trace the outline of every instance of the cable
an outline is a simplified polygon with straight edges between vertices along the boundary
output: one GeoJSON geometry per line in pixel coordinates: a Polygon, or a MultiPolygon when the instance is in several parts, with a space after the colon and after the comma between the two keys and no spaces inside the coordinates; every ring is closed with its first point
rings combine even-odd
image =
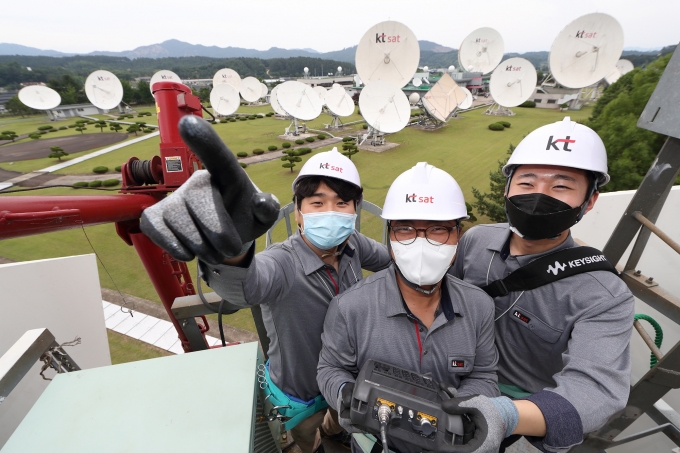
{"type": "Polygon", "coordinates": [[[220,336],[222,342],[222,346],[225,347],[226,343],[223,329],[222,318],[222,311],[223,305],[225,301],[223,298],[220,302],[218,310],[218,324],[220,336]]]}
{"type": "Polygon", "coordinates": [[[381,404],[381,405],[378,409],[378,414],[377,414],[380,424],[380,433],[381,441],[383,449],[383,453],[389,453],[389,449],[387,441],[386,430],[388,422],[390,418],[391,411],[390,407],[385,404],[381,404]]]}
{"type": "Polygon", "coordinates": [[[199,298],[206,308],[207,308],[218,315],[218,325],[219,329],[220,337],[222,341],[222,347],[226,346],[226,342],[223,329],[222,318],[222,314],[232,314],[239,310],[227,310],[226,313],[223,313],[223,305],[225,301],[223,298],[220,302],[219,307],[216,311],[205,298],[202,289],[202,285],[201,283],[203,275],[200,265],[199,261],[197,260],[197,281],[196,285],[199,298]]]}

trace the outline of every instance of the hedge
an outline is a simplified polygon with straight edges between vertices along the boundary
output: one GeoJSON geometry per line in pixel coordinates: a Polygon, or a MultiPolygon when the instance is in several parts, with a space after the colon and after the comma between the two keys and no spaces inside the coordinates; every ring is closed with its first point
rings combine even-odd
{"type": "Polygon", "coordinates": [[[268,147],[268,151],[275,151],[279,148],[275,145],[269,145],[268,147]]]}
{"type": "Polygon", "coordinates": [[[242,168],[246,168],[248,165],[247,163],[241,162],[240,161],[240,165],[242,168]]]}
{"type": "Polygon", "coordinates": [[[242,158],[244,158],[248,156],[248,153],[243,151],[236,153],[237,157],[242,158]]]}
{"type": "Polygon", "coordinates": [[[61,126],[63,127],[59,127],[59,130],[66,130],[69,128],[65,126],[61,126]]]}
{"type": "Polygon", "coordinates": [[[322,134],[318,134],[320,135],[317,135],[317,138],[320,140],[322,140],[326,139],[326,135],[322,134]]]}
{"type": "Polygon", "coordinates": [[[296,139],[295,142],[296,144],[300,145],[305,143],[304,140],[300,139],[296,139]]]}
{"type": "Polygon", "coordinates": [[[82,181],[77,182],[73,183],[73,187],[77,188],[80,187],[88,187],[88,182],[82,181]]]}
{"type": "Polygon", "coordinates": [[[90,187],[101,187],[102,185],[102,181],[98,180],[96,180],[91,182],[87,185],[90,187]]]}
{"type": "Polygon", "coordinates": [[[104,166],[98,166],[92,169],[93,172],[99,174],[103,174],[109,171],[108,167],[104,166]]]}
{"type": "Polygon", "coordinates": [[[511,123],[506,121],[499,121],[497,122],[501,124],[505,127],[503,128],[509,128],[511,127],[511,123]]]}
{"type": "Polygon", "coordinates": [[[260,155],[264,154],[265,151],[261,149],[254,149],[253,152],[254,155],[260,155]]]}
{"type": "Polygon", "coordinates": [[[493,123],[489,124],[488,128],[493,131],[502,131],[506,128],[501,123],[497,122],[495,123],[493,123]]]}
{"type": "Polygon", "coordinates": [[[52,125],[48,125],[39,127],[38,126],[38,130],[41,131],[46,131],[54,128],[53,127],[52,125]]]}
{"type": "Polygon", "coordinates": [[[109,179],[102,181],[102,185],[106,187],[110,187],[117,186],[119,183],[120,185],[120,180],[113,178],[115,179],[109,179]]]}
{"type": "Polygon", "coordinates": [[[225,118],[224,118],[220,120],[220,123],[225,123],[229,122],[229,119],[225,118]]]}
{"type": "Polygon", "coordinates": [[[313,137],[308,137],[304,139],[308,142],[311,143],[315,141],[315,138],[313,137]]]}
{"type": "Polygon", "coordinates": [[[355,139],[354,137],[348,136],[349,137],[345,137],[341,140],[344,142],[354,141],[355,139]]]}
{"type": "Polygon", "coordinates": [[[115,171],[120,172],[121,172],[121,167],[123,166],[118,166],[114,168],[115,171]]]}
{"type": "Polygon", "coordinates": [[[521,107],[530,108],[534,108],[536,107],[536,103],[534,101],[528,100],[518,106],[521,107]]]}
{"type": "Polygon", "coordinates": [[[241,117],[240,116],[239,121],[247,121],[248,119],[249,118],[241,117]]]}
{"type": "Polygon", "coordinates": [[[291,143],[287,142],[283,142],[282,145],[283,148],[287,148],[286,149],[291,147],[292,146],[291,143]]]}

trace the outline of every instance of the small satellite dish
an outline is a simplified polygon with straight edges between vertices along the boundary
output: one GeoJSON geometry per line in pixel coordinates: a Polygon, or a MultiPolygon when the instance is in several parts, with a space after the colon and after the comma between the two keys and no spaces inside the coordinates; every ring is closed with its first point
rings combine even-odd
{"type": "Polygon", "coordinates": [[[569,88],[581,88],[594,84],[612,72],[623,50],[623,31],[618,21],[611,16],[601,13],[592,13],[580,17],[568,24],[559,34],[553,43],[550,51],[549,62],[551,74],[558,83],[569,88]]]}
{"type": "Polygon", "coordinates": [[[616,64],[616,68],[620,71],[621,75],[624,75],[634,69],[634,66],[632,62],[626,59],[620,59],[616,64]]]}
{"type": "Polygon", "coordinates": [[[338,73],[342,72],[342,67],[340,66],[337,67],[337,72],[340,72],[338,73]]]}
{"type": "Polygon", "coordinates": [[[262,90],[261,86],[261,82],[255,77],[250,76],[241,80],[241,86],[239,90],[241,97],[246,101],[251,103],[257,101],[261,96],[262,90]]]}
{"type": "Polygon", "coordinates": [[[267,98],[266,97],[269,92],[268,86],[266,84],[262,83],[261,84],[261,89],[262,87],[261,96],[259,97],[263,98],[267,98]]]}
{"type": "Polygon", "coordinates": [[[455,72],[455,67],[454,65],[451,65],[448,67],[448,71],[451,72],[455,72]]]}
{"type": "Polygon", "coordinates": [[[355,75],[354,78],[355,86],[359,86],[363,84],[362,80],[361,79],[358,75],[355,75]]]}
{"type": "Polygon", "coordinates": [[[32,85],[22,88],[18,93],[18,98],[24,105],[37,110],[50,110],[61,104],[61,98],[58,92],[48,87],[40,85],[32,85]]]}
{"type": "Polygon", "coordinates": [[[27,71],[32,71],[32,68],[30,67],[26,67],[27,71]]]}
{"type": "Polygon", "coordinates": [[[470,108],[474,99],[472,94],[467,88],[463,87],[460,88],[466,93],[466,97],[464,101],[458,105],[458,109],[465,110],[470,108]]]}
{"type": "Polygon", "coordinates": [[[278,102],[277,93],[279,85],[278,85],[273,88],[272,89],[270,95],[270,105],[275,112],[276,113],[281,116],[289,116],[287,112],[282,108],[278,102]]]}
{"type": "Polygon", "coordinates": [[[514,107],[520,105],[532,95],[536,87],[537,79],[536,71],[532,63],[523,58],[515,57],[504,61],[494,70],[490,78],[489,87],[492,97],[497,104],[504,107],[514,107]]]}
{"type": "Polygon", "coordinates": [[[282,109],[286,111],[293,118],[307,121],[315,119],[320,115],[322,108],[322,103],[316,91],[308,85],[297,81],[287,81],[277,86],[277,100],[282,109]]]}
{"type": "Polygon", "coordinates": [[[422,97],[422,102],[423,106],[430,116],[441,122],[446,122],[451,114],[460,103],[465,102],[466,94],[451,77],[448,73],[444,73],[437,83],[422,97]]]}
{"type": "Polygon", "coordinates": [[[231,84],[225,83],[221,83],[216,85],[215,85],[210,94],[210,102],[212,107],[215,112],[221,115],[230,115],[236,112],[240,104],[239,92],[231,84]]]}
{"type": "Polygon", "coordinates": [[[240,89],[241,79],[239,75],[235,70],[227,68],[223,68],[216,72],[213,77],[213,87],[219,84],[227,83],[233,86],[237,91],[240,89]]]}
{"type": "Polygon", "coordinates": [[[486,74],[494,70],[501,60],[504,52],[504,43],[500,34],[494,29],[488,27],[484,27],[475,30],[466,37],[461,44],[458,52],[459,66],[464,68],[468,68],[468,72],[480,72],[486,74]]]}
{"type": "Polygon", "coordinates": [[[420,49],[419,44],[413,32],[405,25],[395,21],[386,21],[377,24],[370,28],[362,37],[357,48],[355,62],[358,75],[366,84],[378,80],[385,80],[401,88],[407,84],[417,69],[420,56],[420,49]]]}
{"type": "Polygon", "coordinates": [[[160,70],[153,75],[149,83],[150,89],[153,95],[153,86],[156,82],[165,81],[171,82],[182,83],[182,81],[178,75],[171,71],[167,70],[160,70]]]}
{"type": "Polygon", "coordinates": [[[347,117],[354,113],[354,103],[352,99],[344,89],[345,88],[334,88],[325,93],[325,103],[329,111],[334,115],[342,117],[347,117]]]}
{"type": "Polygon", "coordinates": [[[422,84],[422,79],[418,77],[414,77],[412,81],[413,86],[418,87],[420,87],[422,84]]]}
{"type": "Polygon", "coordinates": [[[309,71],[309,68],[308,67],[304,67],[304,68],[303,70],[306,75],[309,71]]]}
{"type": "Polygon", "coordinates": [[[320,86],[316,86],[315,88],[314,86],[314,91],[316,91],[320,98],[322,103],[322,106],[325,105],[325,99],[326,93],[329,91],[324,87],[320,86]]]}
{"type": "Polygon", "coordinates": [[[401,88],[385,80],[377,80],[367,83],[361,93],[359,99],[359,106],[363,117],[372,128],[383,133],[394,133],[403,129],[407,124],[410,118],[410,107],[408,99],[401,88]]]}
{"type": "Polygon", "coordinates": [[[412,105],[416,105],[420,100],[420,96],[419,94],[414,92],[415,93],[411,93],[408,98],[410,104],[412,105]]]}
{"type": "Polygon", "coordinates": [[[429,71],[429,67],[428,66],[424,66],[423,69],[424,72],[428,72],[429,71]]]}
{"type": "Polygon", "coordinates": [[[331,89],[335,89],[340,88],[338,89],[343,89],[345,88],[341,85],[337,83],[333,83],[331,87],[331,89]]]}
{"type": "Polygon", "coordinates": [[[87,78],[85,82],[85,92],[89,101],[99,109],[108,110],[113,109],[119,105],[122,100],[123,94],[123,88],[121,83],[117,76],[110,72],[105,70],[98,70],[91,73],[87,78]]]}

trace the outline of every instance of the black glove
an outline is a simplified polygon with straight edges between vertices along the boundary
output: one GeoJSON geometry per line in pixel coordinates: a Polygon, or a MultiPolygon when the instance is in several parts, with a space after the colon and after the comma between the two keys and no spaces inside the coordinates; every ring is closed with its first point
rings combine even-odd
{"type": "Polygon", "coordinates": [[[471,440],[464,445],[457,447],[457,451],[461,453],[468,453],[472,452],[485,453],[494,453],[498,451],[500,444],[505,437],[506,431],[505,423],[501,414],[494,403],[489,397],[478,395],[458,398],[453,398],[442,403],[442,409],[446,412],[450,414],[463,416],[465,434],[464,438],[468,437],[472,429],[469,423],[465,423],[466,415],[474,425],[474,434],[471,440]]]}
{"type": "Polygon", "coordinates": [[[140,225],[143,232],[155,243],[177,260],[190,261],[196,256],[204,262],[214,265],[222,263],[224,259],[245,253],[253,241],[267,231],[278,218],[280,206],[275,196],[260,192],[240,166],[235,157],[207,121],[193,115],[186,115],[179,121],[179,131],[184,141],[200,159],[207,171],[198,170],[180,188],[160,202],[144,210],[140,225]]]}

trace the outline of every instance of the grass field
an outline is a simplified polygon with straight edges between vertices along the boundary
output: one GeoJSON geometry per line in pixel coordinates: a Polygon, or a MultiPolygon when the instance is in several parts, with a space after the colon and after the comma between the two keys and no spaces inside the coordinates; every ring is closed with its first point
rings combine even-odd
{"type": "Polygon", "coordinates": [[[131,338],[108,329],[107,330],[112,365],[172,355],[172,353],[140,341],[131,338]]]}
{"type": "MultiPolygon", "coordinates": [[[[544,124],[561,120],[565,113],[551,110],[515,108],[516,116],[505,118],[513,124],[503,132],[490,131],[486,126],[497,119],[483,115],[483,110],[468,112],[438,131],[428,132],[410,128],[389,136],[387,141],[399,143],[398,147],[380,154],[362,151],[352,157],[362,177],[365,199],[382,207],[388,187],[397,175],[421,161],[425,161],[449,172],[455,177],[469,202],[474,201],[471,190],[473,186],[483,191],[488,190],[488,173],[496,168],[496,162],[504,157],[509,144],[516,144],[530,131],[544,124]]],[[[112,224],[84,228],[94,247],[121,291],[158,302],[158,298],[142,265],[133,248],[126,246],[117,236],[112,224]]],[[[41,235],[0,241],[0,255],[18,261],[93,253],[81,228],[41,235]]],[[[243,151],[251,152],[254,148],[282,142],[276,138],[288,124],[284,121],[266,118],[262,119],[215,125],[215,129],[234,152],[243,151]]],[[[301,166],[296,167],[293,173],[281,167],[281,161],[276,160],[249,166],[246,170],[250,177],[262,190],[275,194],[284,205],[291,200],[291,184],[301,166]]],[[[96,165],[118,166],[133,155],[146,159],[158,153],[157,139],[151,139],[88,161],[82,171],[88,172],[96,165]]],[[[255,331],[249,311],[243,310],[225,318],[225,322],[240,328],[255,331]]],[[[378,240],[381,232],[380,220],[365,214],[362,218],[362,232],[378,240]]],[[[45,195],[103,193],[92,191],[75,191],[71,189],[48,189],[35,192],[27,192],[23,195],[45,195]]],[[[103,287],[115,289],[100,263],[99,268],[100,282],[103,287]]],[[[569,113],[573,120],[586,118],[590,113],[589,109],[569,113]]],[[[282,240],[285,236],[285,228],[280,226],[275,231],[274,240],[282,240]]],[[[269,107],[249,107],[249,113],[268,113],[269,107]]],[[[195,282],[195,263],[188,264],[195,282]]],[[[264,239],[258,241],[258,249],[263,249],[264,239]]],[[[325,118],[312,123],[321,125],[325,118]]],[[[75,172],[80,165],[69,168],[75,172]]]]}

